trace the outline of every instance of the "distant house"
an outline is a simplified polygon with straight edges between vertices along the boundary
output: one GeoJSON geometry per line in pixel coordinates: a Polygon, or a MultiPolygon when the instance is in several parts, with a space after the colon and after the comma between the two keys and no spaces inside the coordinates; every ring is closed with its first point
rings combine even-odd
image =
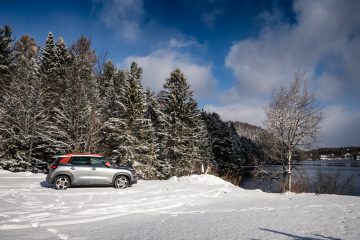
{"type": "Polygon", "coordinates": [[[349,153],[346,153],[344,156],[345,159],[353,159],[353,155],[349,153]]]}
{"type": "Polygon", "coordinates": [[[330,159],[329,155],[320,155],[320,160],[329,160],[330,159]]]}

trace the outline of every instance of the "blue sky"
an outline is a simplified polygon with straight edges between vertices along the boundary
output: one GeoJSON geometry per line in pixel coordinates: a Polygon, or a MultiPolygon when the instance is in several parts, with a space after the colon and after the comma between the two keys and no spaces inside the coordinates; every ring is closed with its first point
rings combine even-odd
{"type": "Polygon", "coordinates": [[[298,70],[305,71],[307,80],[320,101],[326,116],[318,146],[339,146],[360,145],[360,67],[360,1],[352,0],[341,1],[333,0],[274,1],[262,0],[227,1],[215,0],[145,0],[43,1],[28,1],[2,0],[0,11],[0,25],[8,24],[12,26],[17,39],[26,33],[35,38],[39,45],[43,45],[48,32],[52,31],[57,39],[61,35],[70,46],[82,33],[90,38],[99,56],[105,54],[121,68],[126,68],[133,59],[144,68],[143,85],[159,92],[165,79],[173,68],[179,67],[186,74],[201,108],[219,113],[224,120],[236,120],[261,125],[264,118],[263,108],[268,102],[274,88],[293,79],[294,72],[298,70]]]}

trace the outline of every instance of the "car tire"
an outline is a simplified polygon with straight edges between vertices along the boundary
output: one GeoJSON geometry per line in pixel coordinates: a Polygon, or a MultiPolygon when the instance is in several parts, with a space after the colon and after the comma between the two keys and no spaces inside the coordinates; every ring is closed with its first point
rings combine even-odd
{"type": "Polygon", "coordinates": [[[60,176],[55,177],[54,184],[55,189],[58,190],[66,190],[70,185],[70,181],[69,177],[68,177],[64,175],[60,175],[60,176]]]}
{"type": "Polygon", "coordinates": [[[129,178],[126,176],[122,175],[115,177],[114,186],[116,188],[123,188],[121,189],[127,188],[130,184],[129,178]]]}

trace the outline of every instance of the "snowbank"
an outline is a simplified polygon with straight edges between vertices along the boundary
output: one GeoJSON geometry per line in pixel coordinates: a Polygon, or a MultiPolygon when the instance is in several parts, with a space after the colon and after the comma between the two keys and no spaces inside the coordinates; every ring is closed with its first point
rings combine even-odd
{"type": "Polygon", "coordinates": [[[25,177],[40,178],[44,178],[46,175],[42,173],[23,172],[13,172],[6,170],[0,169],[0,178],[3,177],[25,177]]]}
{"type": "Polygon", "coordinates": [[[234,185],[216,176],[207,174],[202,174],[204,175],[198,175],[184,176],[179,178],[175,177],[173,177],[169,180],[175,180],[180,181],[183,183],[194,184],[198,185],[217,186],[226,186],[235,187],[234,185]]]}

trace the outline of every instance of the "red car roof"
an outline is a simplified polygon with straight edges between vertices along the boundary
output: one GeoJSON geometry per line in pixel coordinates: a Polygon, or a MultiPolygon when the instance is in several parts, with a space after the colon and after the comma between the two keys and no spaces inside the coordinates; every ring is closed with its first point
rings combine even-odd
{"type": "Polygon", "coordinates": [[[99,157],[103,157],[103,155],[99,154],[82,153],[68,153],[70,154],[65,154],[62,156],[66,157],[81,156],[88,156],[99,157]]]}

